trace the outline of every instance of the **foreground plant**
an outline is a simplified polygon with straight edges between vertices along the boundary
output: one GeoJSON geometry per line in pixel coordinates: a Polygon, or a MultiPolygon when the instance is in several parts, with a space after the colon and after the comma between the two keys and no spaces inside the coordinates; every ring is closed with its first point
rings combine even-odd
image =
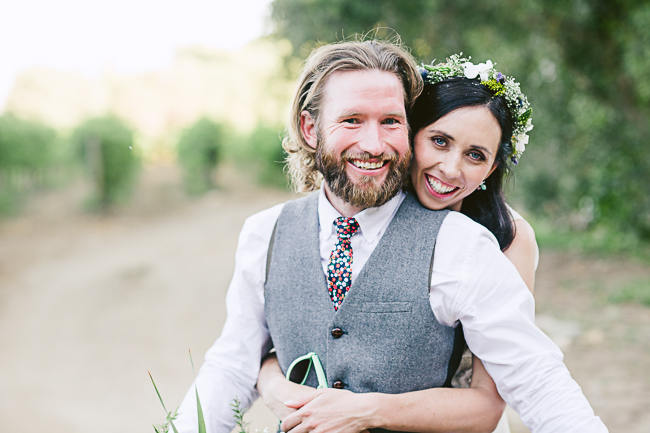
{"type": "MultiPolygon", "coordinates": [[[[178,408],[173,411],[168,411],[164,403],[163,399],[153,378],[150,372],[148,372],[150,378],[160,402],[165,412],[165,423],[153,426],[155,433],[168,433],[170,426],[174,433],[179,433],[175,425],[174,426],[174,421],[177,417],[178,413],[178,408]]],[[[247,424],[244,420],[244,412],[241,407],[241,403],[237,397],[231,401],[231,406],[238,430],[237,433],[248,433],[247,424]]],[[[198,433],[206,433],[206,429],[203,411],[198,392],[198,389],[195,384],[195,392],[197,408],[198,433]]],[[[194,365],[190,351],[189,355],[193,373],[194,371],[194,365]]]]}
{"type": "MultiPolygon", "coordinates": [[[[178,412],[178,408],[172,412],[167,410],[161,395],[150,372],[148,372],[153,385],[160,402],[165,412],[166,422],[160,425],[153,425],[154,431],[157,433],[168,433],[170,425],[174,433],[179,433],[173,421],[177,418],[178,412]]],[[[206,433],[206,427],[202,407],[199,396],[198,389],[195,384],[195,392],[197,407],[198,433],[206,433]]],[[[191,366],[194,374],[194,364],[190,350],[189,355],[191,366]]]]}

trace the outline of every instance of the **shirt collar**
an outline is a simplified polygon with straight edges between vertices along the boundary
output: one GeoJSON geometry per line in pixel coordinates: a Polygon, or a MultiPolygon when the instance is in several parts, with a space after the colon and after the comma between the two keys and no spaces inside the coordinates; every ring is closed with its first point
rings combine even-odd
{"type": "MultiPolygon", "coordinates": [[[[384,204],[377,207],[366,208],[354,216],[358,223],[360,228],[360,233],[370,242],[374,242],[382,235],[405,197],[405,193],[401,191],[384,204]]],[[[327,198],[323,187],[321,187],[318,199],[318,214],[321,231],[326,230],[327,235],[334,234],[334,228],[333,221],[341,215],[331,204],[327,198]]]]}

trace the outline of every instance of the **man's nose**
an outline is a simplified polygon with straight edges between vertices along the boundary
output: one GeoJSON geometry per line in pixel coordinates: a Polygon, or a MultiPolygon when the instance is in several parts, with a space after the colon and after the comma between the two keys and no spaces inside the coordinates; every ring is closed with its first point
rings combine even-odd
{"type": "Polygon", "coordinates": [[[380,125],[368,124],[364,126],[359,142],[359,149],[372,155],[379,155],[385,152],[385,146],[381,134],[380,125]]]}

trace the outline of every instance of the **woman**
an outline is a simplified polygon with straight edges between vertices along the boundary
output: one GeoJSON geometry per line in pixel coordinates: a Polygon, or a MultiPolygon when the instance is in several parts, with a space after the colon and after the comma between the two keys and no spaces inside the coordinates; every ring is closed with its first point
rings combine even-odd
{"type": "MultiPolygon", "coordinates": [[[[515,266],[532,292],[538,252],[533,230],[527,222],[505,204],[501,187],[511,161],[514,165],[523,151],[528,132],[532,127],[529,107],[516,82],[495,71],[491,62],[473,66],[468,60],[456,55],[450,57],[446,63],[426,66],[423,75],[425,85],[409,116],[414,154],[411,172],[411,189],[425,207],[436,210],[448,208],[464,213],[490,230],[495,236],[505,254],[515,266]]],[[[503,411],[504,404],[497,392],[495,385],[479,360],[468,355],[455,379],[455,385],[469,389],[438,388],[390,396],[394,415],[385,428],[412,431],[490,431],[494,428],[503,411]],[[468,373],[473,369],[473,379],[468,373]]],[[[282,418],[303,404],[302,397],[310,398],[314,390],[285,380],[274,357],[263,362],[257,388],[267,404],[282,418]]],[[[508,431],[507,424],[501,422],[498,432],[508,431]]],[[[354,409],[361,418],[365,414],[361,407],[354,409]]]]}

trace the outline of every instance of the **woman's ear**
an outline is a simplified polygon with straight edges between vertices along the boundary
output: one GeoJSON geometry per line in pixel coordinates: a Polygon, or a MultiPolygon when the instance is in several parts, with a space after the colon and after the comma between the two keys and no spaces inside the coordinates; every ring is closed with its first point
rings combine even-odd
{"type": "Polygon", "coordinates": [[[303,110],[300,115],[300,130],[303,137],[306,142],[309,146],[315,150],[317,145],[317,129],[315,121],[311,114],[307,110],[303,110]]]}

